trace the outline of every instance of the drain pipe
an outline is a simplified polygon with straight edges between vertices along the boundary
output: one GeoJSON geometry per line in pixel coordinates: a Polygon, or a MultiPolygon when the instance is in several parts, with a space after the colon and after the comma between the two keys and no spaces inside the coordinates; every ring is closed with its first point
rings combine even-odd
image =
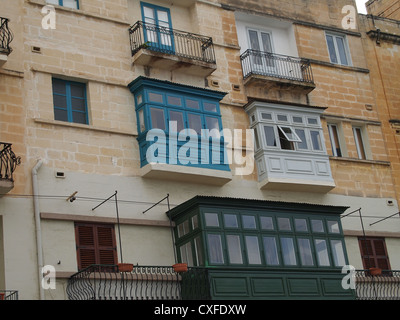
{"type": "Polygon", "coordinates": [[[39,283],[39,294],[40,300],[44,300],[44,290],[42,286],[42,281],[43,273],[42,275],[43,262],[42,241],[41,232],[40,211],[39,207],[38,186],[38,179],[37,177],[38,171],[41,167],[43,163],[43,160],[38,160],[37,164],[32,168],[32,181],[33,195],[34,213],[36,232],[36,240],[37,252],[39,283]]]}

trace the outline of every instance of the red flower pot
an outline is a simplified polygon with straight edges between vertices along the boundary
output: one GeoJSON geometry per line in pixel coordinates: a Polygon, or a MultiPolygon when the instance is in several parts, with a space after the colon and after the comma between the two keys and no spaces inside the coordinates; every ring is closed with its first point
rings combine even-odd
{"type": "Polygon", "coordinates": [[[118,271],[121,272],[131,272],[133,269],[133,264],[125,263],[119,263],[118,266],[118,271]]]}
{"type": "Polygon", "coordinates": [[[382,270],[379,268],[370,268],[369,270],[371,275],[376,276],[381,274],[382,270]]]}
{"type": "Polygon", "coordinates": [[[174,264],[173,267],[175,272],[179,273],[183,272],[187,272],[188,270],[187,263],[176,263],[178,264],[174,264]]]}

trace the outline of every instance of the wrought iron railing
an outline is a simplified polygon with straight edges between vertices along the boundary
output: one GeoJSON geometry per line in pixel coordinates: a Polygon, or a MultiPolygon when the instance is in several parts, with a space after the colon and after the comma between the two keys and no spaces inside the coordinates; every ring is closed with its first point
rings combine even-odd
{"type": "Polygon", "coordinates": [[[66,290],[69,300],[170,300],[193,299],[204,299],[209,297],[207,273],[205,269],[194,269],[190,268],[186,273],[176,273],[173,268],[168,266],[134,266],[131,272],[119,272],[118,266],[102,265],[92,265],[75,274],[69,278],[66,290]]]}
{"type": "Polygon", "coordinates": [[[313,84],[314,82],[310,60],[302,58],[288,56],[248,49],[241,55],[241,59],[244,78],[245,79],[252,75],[260,75],[289,80],[313,84]]]}
{"type": "Polygon", "coordinates": [[[18,300],[18,291],[14,290],[0,290],[0,301],[5,300],[18,300]]]}
{"type": "Polygon", "coordinates": [[[10,46],[10,44],[13,39],[13,35],[8,25],[9,21],[9,19],[0,17],[0,52],[4,52],[8,55],[12,50],[10,46]]]}
{"type": "Polygon", "coordinates": [[[142,48],[158,52],[174,55],[180,57],[196,60],[208,63],[216,63],[214,48],[212,38],[200,35],[168,28],[159,26],[152,24],[139,21],[129,28],[132,57],[142,48]]]}
{"type": "Polygon", "coordinates": [[[8,143],[0,142],[0,179],[4,179],[8,180],[13,181],[13,174],[16,168],[16,166],[20,164],[21,160],[21,158],[16,156],[12,150],[12,144],[8,143]]]}
{"type": "Polygon", "coordinates": [[[400,270],[392,270],[388,271],[384,270],[380,275],[371,275],[370,270],[355,270],[355,283],[356,295],[358,300],[400,300],[400,270]]]}

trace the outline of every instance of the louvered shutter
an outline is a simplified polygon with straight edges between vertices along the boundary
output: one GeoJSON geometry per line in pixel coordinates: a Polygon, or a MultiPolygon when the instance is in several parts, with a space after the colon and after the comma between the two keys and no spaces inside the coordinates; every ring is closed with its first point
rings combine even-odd
{"type": "Polygon", "coordinates": [[[384,238],[360,238],[359,240],[361,253],[364,267],[366,269],[373,267],[377,267],[383,270],[390,270],[389,258],[387,254],[384,238]]]}
{"type": "Polygon", "coordinates": [[[113,225],[102,225],[82,223],[75,223],[78,269],[81,270],[93,264],[113,265],[117,263],[116,245],[113,225]]]}

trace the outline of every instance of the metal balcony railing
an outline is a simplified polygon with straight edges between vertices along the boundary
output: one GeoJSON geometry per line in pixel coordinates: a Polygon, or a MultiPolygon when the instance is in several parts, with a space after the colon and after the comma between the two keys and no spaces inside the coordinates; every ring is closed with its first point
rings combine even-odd
{"type": "Polygon", "coordinates": [[[69,300],[170,300],[193,299],[204,299],[209,297],[208,290],[209,285],[206,270],[191,268],[185,273],[176,273],[173,268],[168,266],[134,266],[133,270],[128,272],[119,272],[118,265],[92,265],[75,274],[69,278],[66,290],[69,300]]]}
{"type": "Polygon", "coordinates": [[[18,291],[14,290],[0,290],[0,301],[5,300],[18,300],[18,291]]]}
{"type": "Polygon", "coordinates": [[[369,270],[355,270],[355,280],[356,296],[358,300],[400,300],[400,270],[383,270],[381,275],[371,275],[369,270]]]}
{"type": "Polygon", "coordinates": [[[21,158],[16,156],[12,150],[12,144],[8,143],[0,142],[0,179],[4,179],[8,180],[13,181],[13,174],[15,170],[17,165],[21,164],[21,158]]]}
{"type": "Polygon", "coordinates": [[[305,83],[314,84],[314,82],[310,60],[302,58],[293,57],[249,49],[241,55],[241,59],[244,78],[245,79],[252,75],[259,75],[272,77],[276,78],[302,82],[305,83]]]}
{"type": "Polygon", "coordinates": [[[139,21],[129,28],[132,57],[141,49],[147,49],[152,51],[159,52],[208,63],[216,63],[213,43],[212,38],[183,31],[163,27],[139,21]]]}
{"type": "Polygon", "coordinates": [[[9,21],[9,19],[0,17],[0,53],[6,53],[7,55],[11,53],[12,49],[11,50],[10,44],[13,39],[13,35],[8,25],[9,21]]]}

